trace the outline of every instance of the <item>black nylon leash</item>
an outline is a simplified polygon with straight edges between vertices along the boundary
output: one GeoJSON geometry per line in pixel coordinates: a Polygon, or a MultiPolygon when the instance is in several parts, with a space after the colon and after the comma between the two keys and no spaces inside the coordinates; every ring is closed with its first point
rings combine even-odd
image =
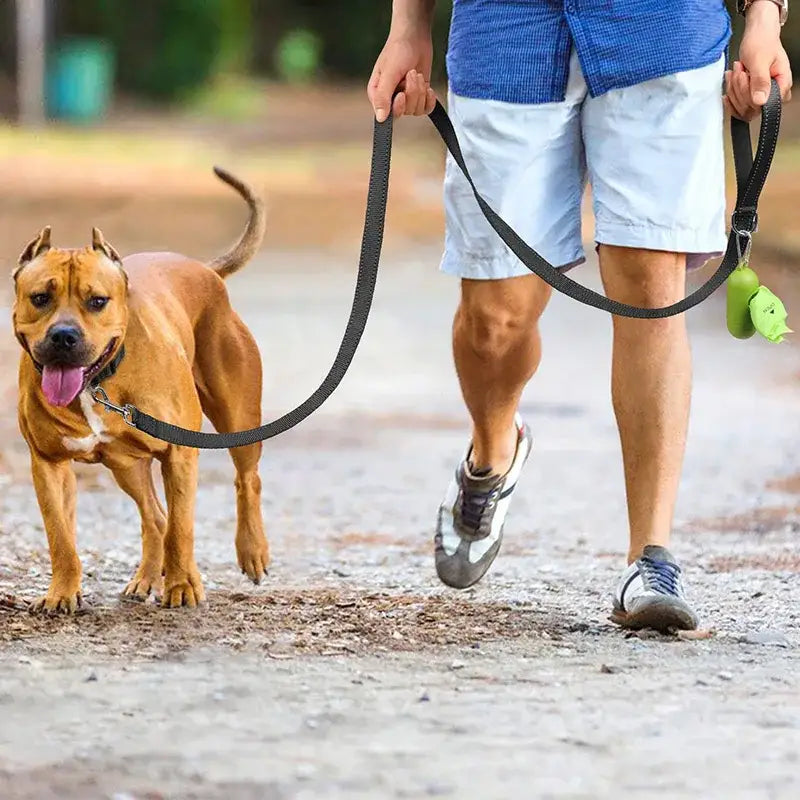
{"type": "MultiPolygon", "coordinates": [[[[774,79],[769,98],[762,110],[760,134],[754,159],[748,124],[732,117],[731,131],[737,186],[737,196],[726,253],[718,269],[704,285],[680,301],[662,308],[642,308],[610,299],[578,283],[554,267],[521,239],[516,233],[485,201],[472,181],[451,121],[439,101],[429,117],[467,180],[486,219],[504,242],[526,267],[555,289],[572,298],[615,315],[647,319],[664,318],[682,313],[704,300],[723,284],[749,248],[752,235],[757,229],[757,203],[767,177],[778,140],[781,110],[780,90],[774,79]]],[[[225,449],[245,446],[274,437],[292,428],[319,408],[339,385],[352,361],[366,326],[376,284],[385,222],[391,155],[393,121],[391,115],[384,123],[375,122],[370,176],[362,244],[353,303],[341,345],[330,370],[315,392],[299,406],[274,421],[250,430],[226,433],[210,433],[186,429],[155,418],[130,405],[115,406],[98,386],[93,398],[109,411],[120,413],[131,426],[156,438],[172,444],[204,449],[225,449]]]]}

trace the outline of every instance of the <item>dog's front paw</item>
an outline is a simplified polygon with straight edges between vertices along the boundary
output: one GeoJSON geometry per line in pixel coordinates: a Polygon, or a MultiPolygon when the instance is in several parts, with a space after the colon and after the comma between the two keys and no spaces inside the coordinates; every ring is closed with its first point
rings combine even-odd
{"type": "Polygon", "coordinates": [[[71,587],[67,588],[51,585],[46,594],[32,602],[29,607],[31,613],[48,613],[75,614],[82,606],[83,602],[80,587],[75,588],[71,587]]]}
{"type": "Polygon", "coordinates": [[[268,543],[263,533],[259,535],[253,534],[247,537],[237,537],[236,543],[237,559],[240,569],[254,584],[259,584],[263,575],[267,573],[270,560],[270,556],[268,543]]]}
{"type": "Polygon", "coordinates": [[[141,565],[132,579],[123,590],[122,595],[123,599],[143,602],[152,594],[159,598],[162,596],[163,580],[160,568],[152,568],[141,565]]]}
{"type": "Polygon", "coordinates": [[[162,601],[163,606],[169,608],[176,608],[184,606],[193,608],[205,601],[205,593],[197,566],[193,565],[188,570],[181,572],[167,572],[164,582],[164,591],[162,601]]]}

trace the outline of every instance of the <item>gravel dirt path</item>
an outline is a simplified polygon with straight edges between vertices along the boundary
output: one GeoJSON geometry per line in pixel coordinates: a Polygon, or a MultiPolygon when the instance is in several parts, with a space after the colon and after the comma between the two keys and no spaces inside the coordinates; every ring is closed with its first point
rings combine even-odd
{"type": "MultiPolygon", "coordinates": [[[[799,349],[731,339],[726,332],[720,296],[691,314],[696,381],[690,439],[674,543],[709,639],[626,636],[607,621],[610,597],[626,548],[622,467],[609,399],[610,319],[557,296],[544,319],[545,361],[522,406],[535,431],[534,453],[511,511],[502,554],[482,585],[455,594],[436,583],[431,556],[432,521],[444,485],[466,442],[467,425],[449,355],[449,331],[457,286],[435,271],[437,252],[420,245],[410,257],[387,259],[365,341],[346,382],[316,417],[266,446],[263,462],[264,502],[274,561],[268,580],[252,588],[235,569],[232,470],[226,453],[203,454],[197,520],[197,559],[210,594],[207,608],[191,613],[120,603],[116,596],[136,566],[139,550],[137,513],[100,467],[80,470],[79,539],[90,611],[71,619],[40,619],[24,612],[24,602],[46,589],[49,571],[46,545],[19,437],[9,432],[0,443],[0,793],[1,798],[478,798],[795,798],[800,796],[800,480],[799,349]]],[[[230,281],[234,303],[258,337],[266,370],[265,416],[274,417],[313,390],[335,353],[349,305],[355,268],[323,254],[272,251],[230,281]]],[[[595,269],[585,266],[575,276],[596,286],[595,269]]],[[[8,314],[3,312],[0,333],[8,340],[8,314]]]]}

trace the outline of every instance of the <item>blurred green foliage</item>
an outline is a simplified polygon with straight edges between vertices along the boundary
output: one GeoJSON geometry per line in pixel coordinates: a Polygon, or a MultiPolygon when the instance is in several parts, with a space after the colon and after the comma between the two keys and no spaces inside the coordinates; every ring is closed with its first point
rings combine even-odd
{"type": "MultiPolygon", "coordinates": [[[[345,4],[322,0],[58,0],[53,4],[55,37],[79,35],[109,38],[116,51],[118,68],[117,79],[120,89],[156,100],[170,101],[188,94],[208,80],[215,72],[250,71],[284,79],[312,71],[322,77],[366,80],[387,33],[392,10],[390,0],[350,0],[345,4]]],[[[444,77],[444,52],[452,0],[441,0],[437,5],[435,35],[437,42],[436,77],[444,77]]]]}
{"type": "MultiPolygon", "coordinates": [[[[116,50],[117,78],[120,87],[132,93],[160,100],[172,100],[207,81],[225,55],[230,59],[241,45],[237,41],[249,33],[250,26],[245,24],[249,10],[249,3],[236,0],[112,0],[63,0],[55,5],[55,26],[57,35],[91,35],[108,39],[116,50]]],[[[248,65],[246,60],[238,66],[248,65]]]]}
{"type": "Polygon", "coordinates": [[[303,29],[296,29],[287,33],[281,40],[276,50],[275,57],[275,66],[281,78],[291,83],[308,83],[317,76],[320,64],[321,54],[321,39],[311,31],[303,29]]]}
{"type": "MultiPolygon", "coordinates": [[[[111,40],[117,52],[118,84],[122,90],[160,100],[173,100],[196,89],[217,73],[248,71],[285,79],[302,75],[366,81],[387,34],[391,15],[391,0],[348,0],[344,3],[331,0],[56,0],[53,4],[56,36],[75,34],[103,36],[111,40]],[[319,53],[312,52],[317,48],[306,46],[311,41],[319,44],[319,53]],[[292,39],[295,32],[303,32],[301,37],[292,39]]],[[[435,52],[434,79],[440,81],[445,77],[444,59],[452,0],[437,0],[434,31],[435,52]]],[[[784,31],[783,42],[800,71],[800,11],[794,10],[784,31]]],[[[735,18],[734,27],[737,36],[742,32],[742,21],[735,18]]],[[[726,0],[730,9],[735,13],[734,0],[726,0]]]]}
{"type": "MultiPolygon", "coordinates": [[[[283,34],[288,30],[303,29],[315,33],[322,44],[322,61],[323,73],[330,78],[342,77],[366,81],[388,33],[391,17],[391,0],[347,0],[346,4],[323,0],[252,0],[253,24],[258,35],[254,48],[254,68],[260,72],[272,74],[274,60],[273,53],[283,34]]],[[[438,79],[444,78],[444,56],[452,4],[452,0],[437,0],[434,29],[435,53],[434,77],[438,79]]]]}

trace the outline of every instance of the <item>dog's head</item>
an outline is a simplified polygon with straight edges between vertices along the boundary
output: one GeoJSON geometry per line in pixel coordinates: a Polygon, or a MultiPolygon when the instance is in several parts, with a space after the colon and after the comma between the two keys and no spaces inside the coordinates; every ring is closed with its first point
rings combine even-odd
{"type": "Polygon", "coordinates": [[[46,227],[23,250],[13,276],[16,294],[13,312],[13,323],[16,336],[42,373],[42,390],[48,402],[59,407],[68,406],[100,371],[114,358],[124,338],[128,320],[127,296],[128,282],[118,252],[107,243],[98,229],[93,229],[92,246],[77,250],[54,248],[50,242],[50,228],[46,227]]]}

